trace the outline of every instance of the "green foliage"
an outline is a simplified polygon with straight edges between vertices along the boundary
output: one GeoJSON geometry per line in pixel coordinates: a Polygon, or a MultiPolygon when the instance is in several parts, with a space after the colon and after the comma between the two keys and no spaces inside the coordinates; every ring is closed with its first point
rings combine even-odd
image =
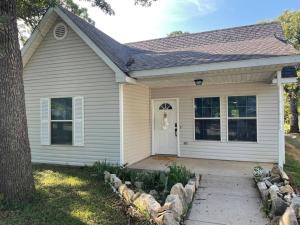
{"type": "Polygon", "coordinates": [[[189,34],[189,32],[178,31],[174,31],[172,32],[168,34],[167,33],[167,37],[171,37],[180,36],[182,35],[189,34]]]}
{"type": "MultiPolygon", "coordinates": [[[[281,23],[285,37],[286,37],[288,42],[295,48],[299,50],[300,50],[300,11],[284,11],[283,14],[278,17],[278,21],[281,23]]],[[[283,87],[286,93],[285,110],[285,122],[289,123],[291,128],[292,126],[294,130],[295,128],[298,124],[297,123],[293,124],[292,125],[292,121],[296,122],[296,120],[290,120],[290,117],[297,118],[298,118],[299,111],[295,110],[292,110],[297,108],[298,99],[300,98],[300,74],[298,71],[298,81],[295,83],[291,84],[287,84],[283,87]]],[[[300,127],[296,128],[299,132],[299,128],[300,127]]]]}
{"type": "Polygon", "coordinates": [[[186,185],[189,179],[195,175],[193,174],[184,166],[177,165],[175,162],[168,167],[169,168],[168,177],[168,187],[169,191],[170,189],[173,185],[177,183],[181,183],[184,185],[186,185]]]}
{"type": "Polygon", "coordinates": [[[189,171],[186,167],[178,165],[174,163],[168,167],[169,171],[168,172],[158,171],[149,171],[129,169],[129,168],[123,166],[119,166],[114,164],[110,164],[105,161],[103,162],[98,162],[94,164],[93,169],[102,180],[104,171],[107,171],[118,176],[121,180],[126,181],[131,181],[131,183],[138,181],[143,182],[143,190],[147,192],[154,189],[160,194],[162,199],[168,193],[173,185],[177,183],[182,183],[183,185],[187,184],[188,180],[195,175],[189,171]]]}
{"type": "Polygon", "coordinates": [[[288,175],[290,177],[291,177],[292,184],[296,186],[299,190],[300,186],[300,161],[296,160],[293,156],[286,154],[286,164],[284,165],[284,169],[288,175]]]}

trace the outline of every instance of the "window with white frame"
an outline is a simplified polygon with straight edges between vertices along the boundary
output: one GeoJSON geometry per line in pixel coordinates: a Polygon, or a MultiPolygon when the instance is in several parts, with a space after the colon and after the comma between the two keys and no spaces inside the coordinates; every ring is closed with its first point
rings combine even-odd
{"type": "Polygon", "coordinates": [[[242,141],[257,142],[257,121],[256,100],[256,96],[229,96],[228,99],[228,141],[242,141]]]}
{"type": "Polygon", "coordinates": [[[194,100],[195,126],[195,140],[219,140],[221,139],[220,130],[220,98],[218,97],[207,97],[203,98],[195,98],[194,100]]]}
{"type": "Polygon", "coordinates": [[[69,98],[52,98],[51,101],[51,144],[59,144],[72,145],[73,129],[72,102],[72,98],[67,97],[69,98]]]}

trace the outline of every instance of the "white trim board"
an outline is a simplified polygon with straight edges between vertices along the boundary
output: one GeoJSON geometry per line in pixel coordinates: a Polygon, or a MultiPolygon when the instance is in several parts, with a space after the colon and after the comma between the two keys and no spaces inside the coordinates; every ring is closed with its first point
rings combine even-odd
{"type": "Polygon", "coordinates": [[[173,75],[171,76],[181,75],[184,73],[205,72],[212,71],[224,70],[237,69],[261,67],[272,66],[281,66],[294,65],[300,63],[300,55],[293,55],[289,56],[280,56],[265,58],[245,60],[235,61],[224,62],[212,63],[208,63],[200,65],[183,66],[157,69],[143,70],[130,72],[130,76],[136,78],[155,77],[173,75]]]}
{"type": "Polygon", "coordinates": [[[119,84],[119,111],[120,117],[119,115],[120,121],[120,165],[123,165],[124,163],[124,91],[124,84],[119,84]]]}

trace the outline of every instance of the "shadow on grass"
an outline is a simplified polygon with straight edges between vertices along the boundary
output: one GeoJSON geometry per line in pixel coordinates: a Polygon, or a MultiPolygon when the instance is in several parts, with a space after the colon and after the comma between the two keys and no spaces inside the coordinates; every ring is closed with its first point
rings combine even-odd
{"type": "MultiPolygon", "coordinates": [[[[53,166],[39,165],[34,167],[34,175],[36,183],[36,193],[32,202],[25,204],[2,206],[0,213],[0,225],[87,225],[93,225],[106,224],[104,225],[128,224],[128,218],[124,212],[123,206],[118,199],[107,186],[90,176],[90,168],[80,168],[53,166]]],[[[137,221],[130,224],[145,224],[137,221]]]]}

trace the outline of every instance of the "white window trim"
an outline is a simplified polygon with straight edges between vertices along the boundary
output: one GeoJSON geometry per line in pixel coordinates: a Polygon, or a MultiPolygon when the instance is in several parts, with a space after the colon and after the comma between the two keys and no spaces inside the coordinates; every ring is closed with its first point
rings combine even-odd
{"type": "Polygon", "coordinates": [[[238,143],[255,144],[259,143],[259,137],[258,120],[258,95],[256,94],[241,94],[239,95],[228,95],[226,98],[226,108],[227,132],[226,139],[227,137],[227,143],[233,143],[231,144],[238,143]],[[236,140],[238,141],[233,140],[229,140],[229,119],[256,119],[256,141],[244,141],[236,140]],[[228,105],[229,101],[228,102],[229,97],[240,97],[243,96],[255,96],[256,98],[256,117],[229,117],[228,109],[228,105]]]}
{"type": "Polygon", "coordinates": [[[50,130],[50,137],[49,135],[50,140],[50,142],[49,140],[51,146],[74,146],[74,117],[73,112],[74,114],[73,101],[73,97],[51,97],[49,103],[50,111],[49,109],[50,114],[50,118],[49,122],[50,124],[49,128],[50,130]],[[72,143],[70,144],[52,144],[52,122],[72,122],[72,143]],[[52,107],[51,100],[54,99],[60,99],[63,98],[71,98],[72,100],[72,120],[52,120],[52,107]]]}
{"type": "Polygon", "coordinates": [[[193,116],[194,114],[193,123],[193,128],[194,141],[197,142],[222,142],[222,108],[221,100],[222,100],[221,96],[199,96],[197,97],[193,97],[192,108],[193,106],[193,116]],[[200,139],[196,139],[196,133],[195,135],[196,129],[195,123],[196,119],[200,119],[208,120],[219,119],[220,123],[220,140],[214,140],[200,139]],[[219,98],[219,99],[220,117],[196,117],[195,112],[195,99],[197,98],[219,98]]]}

